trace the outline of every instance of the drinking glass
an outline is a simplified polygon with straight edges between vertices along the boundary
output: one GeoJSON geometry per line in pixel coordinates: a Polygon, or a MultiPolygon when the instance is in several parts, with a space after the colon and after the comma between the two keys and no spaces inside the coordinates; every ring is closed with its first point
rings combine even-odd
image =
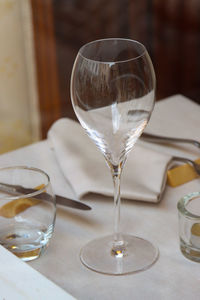
{"type": "Polygon", "coordinates": [[[149,56],[144,45],[134,40],[115,38],[93,41],[83,46],[79,51],[75,60],[71,77],[71,96],[73,108],[80,123],[90,137],[104,156],[111,172],[114,184],[114,234],[94,240],[93,240],[83,247],[80,254],[81,260],[84,265],[93,270],[101,273],[118,275],[130,273],[145,269],[151,265],[156,261],[158,254],[157,248],[150,242],[139,237],[120,233],[120,180],[123,168],[129,152],[131,150],[147,124],[154,106],[155,90],[155,76],[153,66],[149,56]]]}
{"type": "Polygon", "coordinates": [[[0,244],[24,261],[29,261],[38,258],[44,251],[48,245],[54,229],[56,213],[55,196],[52,189],[49,176],[42,170],[35,168],[20,166],[13,166],[15,167],[1,168],[0,171],[0,244]]]}

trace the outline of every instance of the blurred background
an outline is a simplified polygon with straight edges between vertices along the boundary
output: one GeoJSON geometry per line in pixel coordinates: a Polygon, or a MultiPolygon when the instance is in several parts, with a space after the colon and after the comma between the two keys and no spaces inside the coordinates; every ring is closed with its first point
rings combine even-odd
{"type": "Polygon", "coordinates": [[[157,79],[157,101],[168,96],[179,93],[184,95],[199,103],[200,101],[200,0],[194,0],[108,0],[0,0],[0,41],[1,45],[0,58],[0,153],[15,149],[45,138],[48,130],[54,121],[62,117],[75,118],[70,99],[70,78],[73,62],[80,47],[87,42],[97,39],[109,37],[121,37],[135,39],[143,43],[149,52],[153,62],[157,79]]]}

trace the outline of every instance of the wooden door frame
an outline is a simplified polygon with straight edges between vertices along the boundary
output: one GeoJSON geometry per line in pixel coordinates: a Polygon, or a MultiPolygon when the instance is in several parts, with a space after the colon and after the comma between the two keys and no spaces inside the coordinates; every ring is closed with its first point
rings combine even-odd
{"type": "Polygon", "coordinates": [[[54,22],[52,4],[52,0],[30,0],[31,2],[34,37],[36,67],[38,94],[41,123],[42,138],[45,138],[48,130],[54,121],[58,119],[61,115],[61,102],[59,88],[58,72],[57,68],[56,49],[54,30],[54,22]]]}

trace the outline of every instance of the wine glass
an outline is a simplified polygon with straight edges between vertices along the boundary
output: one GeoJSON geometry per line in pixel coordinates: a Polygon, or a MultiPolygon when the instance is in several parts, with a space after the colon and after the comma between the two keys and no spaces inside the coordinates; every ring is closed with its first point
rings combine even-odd
{"type": "Polygon", "coordinates": [[[120,179],[124,164],[127,158],[129,151],[131,150],[147,124],[154,106],[155,92],[155,76],[153,66],[149,56],[144,46],[140,43],[133,40],[118,38],[111,38],[91,42],[83,46],[79,51],[75,60],[71,77],[71,96],[73,108],[80,123],[90,137],[104,156],[111,172],[114,184],[114,234],[91,241],[82,248],[80,255],[81,260],[84,265],[93,270],[101,273],[118,275],[121,274],[126,274],[146,269],[156,261],[158,254],[157,248],[153,246],[151,242],[138,237],[121,233],[119,228],[120,222],[120,179]]]}

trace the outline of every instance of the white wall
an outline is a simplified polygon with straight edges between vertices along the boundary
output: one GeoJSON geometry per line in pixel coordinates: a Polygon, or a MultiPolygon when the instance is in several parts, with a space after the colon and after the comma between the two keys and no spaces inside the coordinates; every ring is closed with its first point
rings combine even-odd
{"type": "Polygon", "coordinates": [[[38,108],[37,94],[35,72],[33,38],[30,5],[29,0],[0,0],[0,153],[17,148],[37,140],[40,138],[40,124],[38,108]]]}

